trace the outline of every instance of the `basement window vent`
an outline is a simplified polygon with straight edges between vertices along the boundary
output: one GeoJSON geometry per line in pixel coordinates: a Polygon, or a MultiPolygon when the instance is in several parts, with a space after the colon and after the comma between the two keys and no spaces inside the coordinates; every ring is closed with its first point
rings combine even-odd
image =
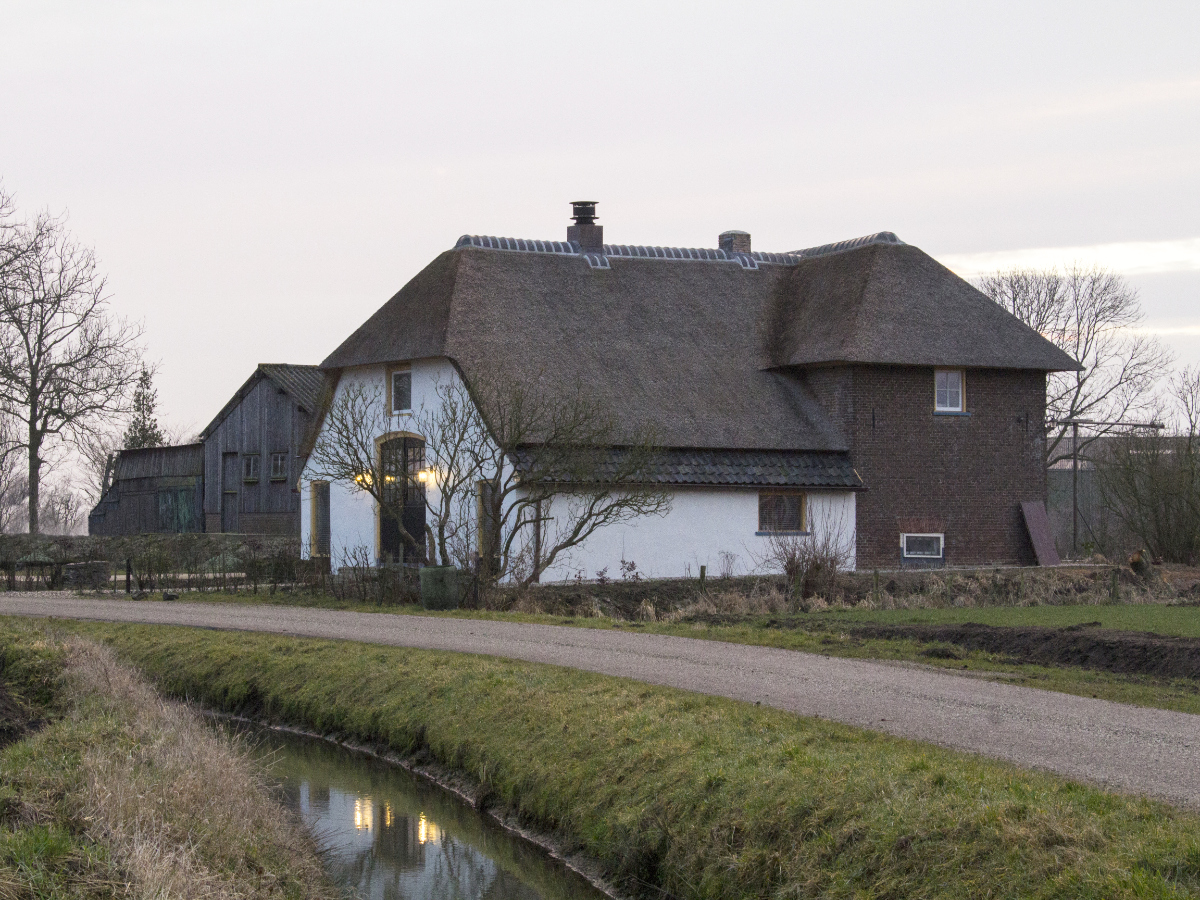
{"type": "Polygon", "coordinates": [[[939,559],[943,557],[944,545],[944,534],[938,533],[907,533],[901,535],[901,547],[905,558],[939,559]]]}

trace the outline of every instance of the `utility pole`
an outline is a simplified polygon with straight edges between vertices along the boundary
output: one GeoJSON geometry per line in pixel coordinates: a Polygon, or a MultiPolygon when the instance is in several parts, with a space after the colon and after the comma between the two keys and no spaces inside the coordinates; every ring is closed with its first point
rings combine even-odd
{"type": "Polygon", "coordinates": [[[1071,425],[1072,433],[1072,558],[1077,558],[1078,549],[1078,525],[1079,521],[1078,502],[1079,439],[1079,425],[1114,427],[1140,428],[1160,430],[1166,427],[1163,423],[1153,422],[1145,423],[1121,421],[1103,421],[1075,418],[1051,420],[1051,425],[1071,425]]]}

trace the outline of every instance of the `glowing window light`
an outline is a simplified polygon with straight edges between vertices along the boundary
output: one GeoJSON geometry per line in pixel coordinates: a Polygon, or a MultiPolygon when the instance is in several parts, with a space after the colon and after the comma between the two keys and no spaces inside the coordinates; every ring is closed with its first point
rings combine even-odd
{"type": "Polygon", "coordinates": [[[355,798],[354,805],[354,825],[356,830],[360,830],[371,831],[373,827],[373,809],[370,796],[363,798],[355,798]]]}
{"type": "Polygon", "coordinates": [[[385,803],[384,812],[384,827],[391,828],[393,824],[393,811],[389,804],[385,803]]]}
{"type": "Polygon", "coordinates": [[[423,845],[428,842],[437,843],[440,838],[440,831],[436,824],[426,819],[424,813],[421,813],[418,821],[418,842],[423,845]]]}

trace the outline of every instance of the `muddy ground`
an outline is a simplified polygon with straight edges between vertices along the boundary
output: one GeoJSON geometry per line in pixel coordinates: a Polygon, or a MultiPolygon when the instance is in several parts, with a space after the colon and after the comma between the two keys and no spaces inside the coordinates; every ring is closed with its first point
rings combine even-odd
{"type": "Polygon", "coordinates": [[[1159,677],[1200,679],[1200,640],[1100,628],[1098,623],[1089,623],[1065,628],[993,626],[971,623],[948,625],[857,625],[844,629],[847,634],[866,639],[908,639],[936,645],[924,652],[930,657],[949,658],[955,653],[954,648],[998,654],[1016,662],[1055,666],[1074,666],[1116,673],[1150,675],[1159,677]]]}

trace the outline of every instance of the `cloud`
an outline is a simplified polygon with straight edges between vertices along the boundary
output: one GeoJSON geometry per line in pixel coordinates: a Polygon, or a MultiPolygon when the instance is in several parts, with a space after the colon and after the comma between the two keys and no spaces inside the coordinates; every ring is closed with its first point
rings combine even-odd
{"type": "Polygon", "coordinates": [[[1041,248],[976,253],[939,255],[938,260],[961,277],[970,278],[989,272],[1017,268],[1043,269],[1056,267],[1062,269],[1075,264],[1086,266],[1100,266],[1125,275],[1134,275],[1173,272],[1200,271],[1200,237],[1162,241],[1128,242],[1069,247],[1041,248]]]}

